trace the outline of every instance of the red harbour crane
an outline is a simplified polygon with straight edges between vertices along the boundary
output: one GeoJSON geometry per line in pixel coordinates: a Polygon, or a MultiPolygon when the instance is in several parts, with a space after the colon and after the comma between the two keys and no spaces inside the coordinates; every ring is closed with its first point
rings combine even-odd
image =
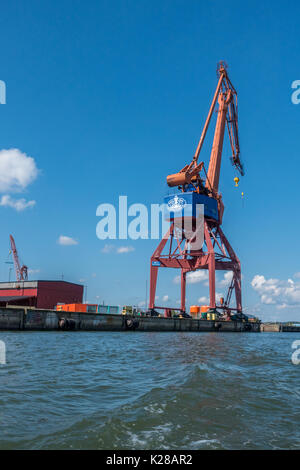
{"type": "MultiPolygon", "coordinates": [[[[165,197],[165,203],[170,207],[190,205],[189,219],[193,219],[194,227],[197,217],[196,206],[200,204],[204,205],[204,237],[202,247],[193,248],[194,233],[189,232],[183,228],[186,216],[180,211],[169,215],[170,227],[166,235],[161,241],[151,257],[150,276],[150,292],[149,309],[162,308],[155,305],[155,296],[158,272],[159,268],[171,268],[180,269],[181,291],[181,303],[180,310],[185,313],[186,305],[186,274],[199,270],[208,270],[209,286],[209,306],[211,310],[222,309],[228,312],[234,311],[242,312],[241,282],[241,270],[240,261],[221,228],[224,209],[221,193],[219,191],[219,182],[225,129],[227,128],[231,147],[231,162],[240,175],[245,175],[240,158],[240,152],[238,132],[237,93],[228,76],[227,68],[224,62],[219,62],[218,67],[218,83],[200,139],[192,161],[181,169],[178,173],[172,174],[167,177],[167,183],[169,187],[177,188],[177,194],[165,197]],[[203,160],[198,164],[199,156],[204,142],[214,109],[218,112],[208,170],[206,173],[203,160]],[[221,300],[220,305],[216,305],[215,282],[215,270],[232,271],[233,275],[225,302],[221,300]],[[236,305],[234,309],[229,305],[233,291],[235,291],[236,305]],[[179,214],[182,221],[182,227],[177,226],[179,214]]],[[[236,176],[235,181],[240,181],[236,176]]]]}
{"type": "Polygon", "coordinates": [[[16,276],[16,280],[19,281],[23,281],[28,280],[28,268],[25,264],[21,266],[16,246],[15,241],[12,235],[10,235],[10,240],[11,250],[13,257],[14,264],[16,276]]]}

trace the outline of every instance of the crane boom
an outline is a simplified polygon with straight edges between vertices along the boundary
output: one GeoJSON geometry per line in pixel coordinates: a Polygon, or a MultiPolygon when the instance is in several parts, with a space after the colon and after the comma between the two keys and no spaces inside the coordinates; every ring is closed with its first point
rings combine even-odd
{"type": "Polygon", "coordinates": [[[219,107],[217,120],[212,148],[206,181],[206,187],[212,191],[214,195],[218,194],[219,179],[220,175],[221,160],[223,147],[225,127],[227,110],[229,102],[232,98],[232,94],[230,90],[227,95],[219,94],[218,102],[219,107]]]}
{"type": "Polygon", "coordinates": [[[13,256],[16,278],[17,281],[21,281],[28,280],[28,268],[26,265],[22,265],[21,267],[20,263],[19,258],[16,246],[15,241],[12,235],[10,235],[10,239],[11,249],[13,256]]]}
{"type": "Polygon", "coordinates": [[[206,189],[210,192],[213,197],[218,197],[218,192],[222,153],[226,125],[228,130],[231,148],[232,152],[231,159],[233,165],[239,172],[242,176],[244,173],[240,157],[240,151],[238,133],[237,94],[228,76],[225,64],[221,61],[218,66],[219,79],[209,111],[200,139],[191,163],[187,165],[178,173],[167,176],[167,183],[170,187],[179,186],[184,190],[184,186],[194,182],[199,186],[200,180],[199,174],[204,166],[203,162],[198,163],[199,156],[202,148],[212,115],[218,101],[218,114],[209,165],[205,185],[206,189]]]}
{"type": "Polygon", "coordinates": [[[206,181],[206,187],[212,191],[214,195],[218,194],[221,163],[225,129],[226,123],[228,131],[232,153],[231,160],[235,168],[243,175],[244,173],[240,158],[240,151],[238,135],[237,95],[236,91],[228,77],[226,69],[223,63],[219,63],[218,71],[220,75],[221,85],[219,88],[218,97],[218,114],[214,137],[206,181]]]}

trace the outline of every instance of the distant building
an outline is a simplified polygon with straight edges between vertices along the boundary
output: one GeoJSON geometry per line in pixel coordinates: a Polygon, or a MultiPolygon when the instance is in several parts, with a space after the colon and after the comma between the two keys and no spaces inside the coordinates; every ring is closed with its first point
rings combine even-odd
{"type": "Polygon", "coordinates": [[[83,299],[83,286],[79,284],[76,284],[64,281],[39,281],[0,282],[0,306],[13,305],[31,306],[38,308],[52,309],[59,303],[82,303],[83,299]]]}

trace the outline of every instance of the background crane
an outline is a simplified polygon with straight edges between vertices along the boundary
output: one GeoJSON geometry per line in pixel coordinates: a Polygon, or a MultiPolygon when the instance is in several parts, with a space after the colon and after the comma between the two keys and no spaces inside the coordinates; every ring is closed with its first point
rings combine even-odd
{"type": "Polygon", "coordinates": [[[16,280],[19,281],[23,281],[28,280],[28,268],[25,264],[21,266],[16,246],[15,241],[12,235],[10,235],[10,240],[11,250],[13,257],[14,264],[16,276],[16,280]]]}

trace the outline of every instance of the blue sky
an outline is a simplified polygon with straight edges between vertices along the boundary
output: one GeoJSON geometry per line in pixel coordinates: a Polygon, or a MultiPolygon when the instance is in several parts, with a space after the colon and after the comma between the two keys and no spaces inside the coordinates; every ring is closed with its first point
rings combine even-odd
{"type": "MultiPolygon", "coordinates": [[[[228,62],[230,78],[238,91],[240,143],[246,174],[237,191],[232,180],[236,176],[228,160],[229,150],[227,138],[224,149],[220,187],[226,207],[223,228],[242,262],[244,304],[250,313],[257,313],[264,319],[299,319],[300,304],[299,251],[297,242],[299,230],[299,141],[300,105],[291,104],[292,82],[300,78],[299,61],[299,22],[300,6],[298,2],[260,1],[240,2],[164,0],[160,1],[31,1],[25,2],[10,1],[1,7],[1,80],[5,81],[7,89],[6,105],[0,105],[1,136],[0,149],[17,149],[34,159],[39,174],[24,181],[23,188],[2,187],[0,196],[10,196],[2,200],[0,241],[1,251],[0,276],[3,281],[8,279],[7,253],[9,232],[14,234],[22,259],[30,268],[40,272],[31,274],[31,278],[81,280],[87,287],[87,300],[119,304],[139,303],[145,299],[145,283],[149,275],[149,260],[157,242],[152,240],[99,241],[96,236],[96,207],[103,202],[115,203],[120,195],[127,195],[129,203],[161,203],[166,189],[165,177],[183,167],[193,156],[216,84],[216,64],[220,59],[228,62]],[[20,199],[37,203],[18,211],[6,203],[20,199]],[[62,234],[78,241],[76,245],[61,245],[56,242],[62,234]],[[115,251],[102,252],[106,243],[115,245],[115,251]],[[126,246],[133,251],[118,253],[118,248],[126,246]],[[245,194],[243,206],[240,195],[242,190],[245,194]]],[[[175,272],[164,270],[160,275],[157,294],[162,298],[168,294],[170,306],[179,299],[179,286],[174,282],[175,272]]],[[[207,293],[205,281],[188,285],[188,303],[192,304],[207,293]]],[[[207,163],[212,139],[210,132],[202,157],[207,163]]],[[[218,292],[224,291],[221,283],[218,292]]]]}

